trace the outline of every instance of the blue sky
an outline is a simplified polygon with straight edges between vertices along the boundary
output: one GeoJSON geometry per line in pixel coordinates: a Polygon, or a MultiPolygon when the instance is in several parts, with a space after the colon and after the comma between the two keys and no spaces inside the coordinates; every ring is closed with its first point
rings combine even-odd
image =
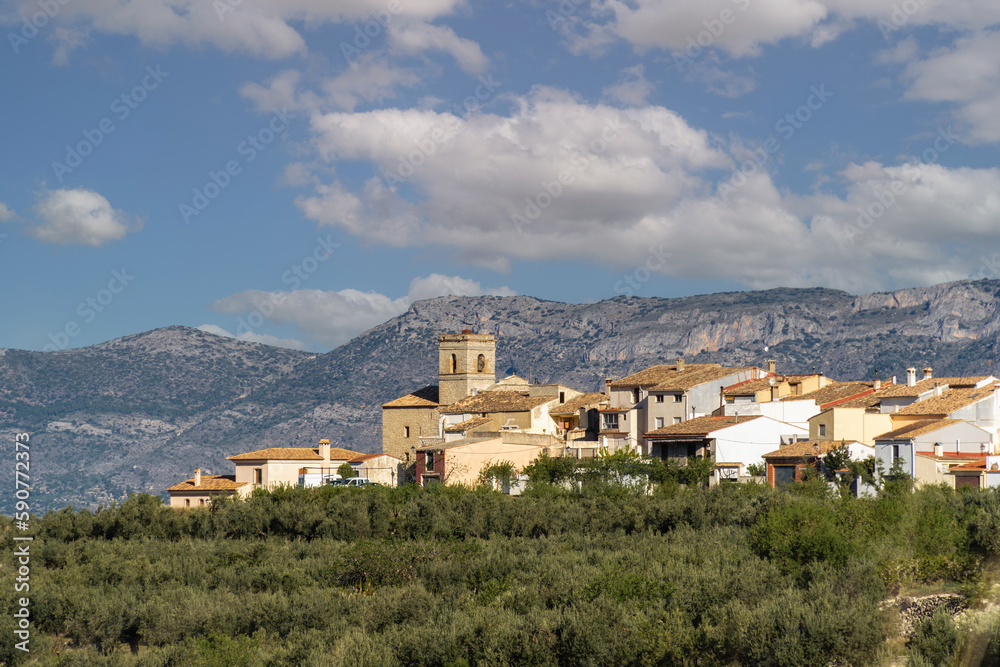
{"type": "Polygon", "coordinates": [[[414,300],[444,295],[518,294],[587,303],[619,295],[666,296],[783,286],[828,286],[858,293],[996,275],[1000,225],[1000,29],[1000,4],[986,0],[648,0],[618,1],[306,0],[0,0],[3,102],[0,106],[0,259],[5,269],[0,347],[64,350],[174,323],[307,350],[325,351],[406,310],[414,300]]]}

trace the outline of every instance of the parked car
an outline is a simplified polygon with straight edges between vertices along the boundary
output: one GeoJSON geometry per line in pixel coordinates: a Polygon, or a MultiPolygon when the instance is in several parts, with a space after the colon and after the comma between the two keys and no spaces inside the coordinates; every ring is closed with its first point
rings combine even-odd
{"type": "Polygon", "coordinates": [[[369,478],[365,477],[355,477],[342,480],[342,485],[346,486],[355,487],[361,487],[368,486],[373,484],[369,478]]]}

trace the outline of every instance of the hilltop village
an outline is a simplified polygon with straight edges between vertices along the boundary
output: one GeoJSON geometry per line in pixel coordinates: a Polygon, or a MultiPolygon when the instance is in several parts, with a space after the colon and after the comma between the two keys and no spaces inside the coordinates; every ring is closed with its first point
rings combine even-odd
{"type": "Polygon", "coordinates": [[[229,456],[236,470],[234,475],[203,475],[197,469],[193,477],[168,489],[173,507],[205,506],[216,494],[248,496],[254,488],[293,484],[312,486],[353,476],[365,483],[394,485],[413,481],[423,487],[439,483],[472,485],[486,466],[510,462],[517,473],[543,455],[584,459],[625,450],[644,456],[676,459],[682,464],[691,457],[710,458],[714,465],[710,485],[764,479],[772,487],[803,478],[808,469],[822,466],[823,457],[836,447],[848,451],[853,460],[874,459],[878,471],[900,470],[920,484],[945,482],[949,486],[983,488],[1000,485],[1000,458],[997,454],[997,430],[1000,423],[1000,380],[992,376],[934,377],[932,368],[907,368],[905,379],[835,381],[820,374],[783,375],[770,360],[764,368],[685,363],[683,358],[616,379],[605,378],[603,392],[585,392],[559,384],[542,384],[514,375],[496,379],[496,338],[467,331],[439,336],[437,381],[382,405],[382,453],[366,454],[333,447],[324,439],[314,448],[275,447],[229,456]]]}

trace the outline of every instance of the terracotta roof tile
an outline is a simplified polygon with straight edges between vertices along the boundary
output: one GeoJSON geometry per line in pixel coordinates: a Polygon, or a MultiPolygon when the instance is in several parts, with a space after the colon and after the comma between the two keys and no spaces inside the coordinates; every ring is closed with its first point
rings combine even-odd
{"type": "Polygon", "coordinates": [[[607,397],[602,393],[585,393],[566,402],[556,407],[550,408],[549,413],[552,415],[575,415],[583,408],[588,408],[606,401],[607,397]]]}
{"type": "Polygon", "coordinates": [[[387,454],[377,453],[372,454],[365,454],[357,456],[348,460],[349,463],[359,463],[380,457],[385,456],[389,458],[401,461],[398,457],[395,457],[387,454]]]}
{"type": "Polygon", "coordinates": [[[752,372],[753,367],[717,367],[695,368],[687,367],[684,371],[676,373],[660,383],[650,388],[649,391],[673,391],[684,390],[721,379],[741,372],[752,372]]]}
{"type": "Polygon", "coordinates": [[[237,461],[256,460],[322,460],[316,449],[304,447],[290,448],[273,447],[226,457],[229,460],[237,461]]]}
{"type": "Polygon", "coordinates": [[[676,424],[665,426],[645,434],[645,437],[705,436],[712,432],[738,424],[760,418],[759,414],[750,416],[706,416],[693,419],[676,424]]]}
{"type": "Polygon", "coordinates": [[[961,420],[945,419],[929,419],[911,423],[875,437],[875,440],[908,439],[914,438],[925,434],[930,433],[959,422],[961,420]]]}
{"type": "MultiPolygon", "coordinates": [[[[781,458],[794,457],[821,456],[826,454],[845,443],[845,441],[833,440],[804,440],[786,445],[776,450],[763,455],[762,458],[781,458]]],[[[856,441],[846,441],[847,445],[856,441]]]]}
{"type": "Polygon", "coordinates": [[[832,403],[850,400],[865,392],[872,392],[874,383],[863,381],[854,382],[835,382],[815,391],[800,395],[783,397],[781,401],[796,401],[811,400],[822,406],[827,406],[832,403]]]}
{"type": "Polygon", "coordinates": [[[450,433],[460,433],[489,423],[493,420],[489,417],[473,417],[458,424],[452,425],[445,428],[444,431],[450,433]]]}
{"type": "Polygon", "coordinates": [[[779,375],[775,375],[754,380],[749,380],[737,383],[724,388],[723,392],[725,396],[741,396],[754,395],[760,391],[769,390],[772,386],[771,381],[773,380],[775,386],[786,381],[788,379],[779,375]]]}
{"type": "Polygon", "coordinates": [[[247,485],[249,482],[235,482],[235,475],[209,475],[201,474],[201,485],[195,486],[193,478],[172,486],[167,489],[168,492],[198,492],[221,491],[234,491],[247,485]]]}
{"type": "Polygon", "coordinates": [[[450,405],[441,407],[440,411],[445,414],[466,414],[501,412],[524,412],[546,403],[559,400],[555,397],[548,396],[532,397],[526,392],[518,391],[492,391],[483,391],[473,396],[469,396],[450,405]]]}
{"type": "Polygon", "coordinates": [[[439,403],[439,390],[438,386],[431,385],[423,388],[389,402],[383,404],[382,408],[411,407],[436,407],[439,403]]]}
{"type": "Polygon", "coordinates": [[[950,389],[939,396],[926,399],[907,406],[894,413],[900,415],[921,415],[948,414],[984,399],[994,394],[994,386],[990,385],[979,389],[950,389]]]}
{"type": "MultiPolygon", "coordinates": [[[[669,379],[673,374],[677,373],[677,367],[674,363],[669,365],[656,365],[611,382],[611,388],[618,389],[655,386],[669,379]]],[[[699,369],[719,366],[719,364],[686,364],[684,372],[694,369],[699,369]]]]}

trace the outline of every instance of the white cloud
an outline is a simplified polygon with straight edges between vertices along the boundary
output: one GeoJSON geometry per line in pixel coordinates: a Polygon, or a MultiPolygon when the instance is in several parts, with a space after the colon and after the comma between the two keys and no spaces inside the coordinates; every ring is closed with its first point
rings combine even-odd
{"type": "Polygon", "coordinates": [[[1000,141],[1000,116],[995,112],[1000,106],[1000,31],[989,31],[958,39],[953,47],[933,54],[924,59],[911,62],[903,75],[909,83],[907,97],[923,101],[952,103],[956,105],[953,115],[967,130],[962,140],[968,143],[991,142],[1000,141]]]}
{"type": "Polygon", "coordinates": [[[649,96],[653,91],[653,85],[645,78],[643,64],[624,69],[617,83],[602,90],[603,96],[626,105],[635,106],[646,104],[649,96]]]}
{"type": "Polygon", "coordinates": [[[390,27],[391,47],[394,52],[403,54],[412,55],[432,50],[442,51],[451,55],[463,70],[472,74],[479,74],[485,71],[488,61],[476,42],[457,36],[451,28],[423,23],[414,23],[390,27]]]}
{"type": "MultiPolygon", "coordinates": [[[[311,118],[318,163],[331,170],[341,159],[367,161],[382,175],[355,189],[315,172],[321,184],[297,202],[308,219],[347,230],[366,243],[402,247],[432,246],[455,249],[461,259],[503,271],[515,260],[588,262],[631,272],[639,268],[677,277],[736,280],[752,287],[826,284],[856,291],[966,277],[979,265],[978,250],[995,242],[1000,229],[1000,169],[949,169],[936,164],[918,165],[869,163],[849,166],[836,176],[840,196],[825,194],[798,196],[778,189],[769,172],[775,161],[756,168],[736,192],[722,192],[736,165],[744,163],[751,151],[737,142],[727,144],[694,127],[670,109],[650,105],[623,109],[585,103],[564,92],[541,88],[522,98],[512,98],[514,108],[508,115],[480,114],[467,118],[420,109],[318,114],[311,118]],[[858,227],[859,211],[879,203],[877,194],[898,191],[891,205],[868,227],[858,227]],[[405,157],[422,143],[434,149],[413,158],[405,157]],[[396,177],[408,184],[399,189],[396,177]]],[[[955,143],[954,135],[928,137],[923,159],[934,162],[955,143]]]]}
{"type": "MultiPolygon", "coordinates": [[[[305,41],[293,24],[356,23],[363,27],[369,22],[382,29],[375,16],[391,27],[404,23],[423,22],[447,15],[464,4],[466,0],[407,0],[397,4],[399,12],[391,13],[385,0],[244,0],[220,0],[213,2],[198,0],[146,0],[140,3],[129,0],[75,0],[60,4],[60,10],[52,20],[63,31],[51,33],[57,45],[55,61],[65,63],[70,51],[84,43],[88,35],[94,32],[135,36],[144,45],[161,47],[178,44],[194,47],[210,45],[227,52],[241,52],[264,58],[283,58],[307,52],[305,41]]],[[[12,14],[30,16],[38,11],[37,0],[21,0],[12,14]]],[[[465,48],[456,42],[451,48],[465,48]]]]}
{"type": "Polygon", "coordinates": [[[216,301],[212,305],[213,310],[223,313],[236,314],[255,312],[277,325],[292,324],[309,340],[330,347],[343,344],[363,332],[405,312],[414,301],[448,295],[463,296],[478,296],[486,294],[508,296],[516,294],[508,288],[486,289],[474,281],[456,276],[432,274],[424,278],[417,278],[412,281],[407,295],[395,299],[379,293],[347,289],[338,291],[300,290],[289,292],[269,292],[257,290],[247,290],[216,301]]]}
{"type": "Polygon", "coordinates": [[[34,209],[35,223],[26,225],[27,233],[46,243],[83,245],[98,247],[106,243],[123,239],[127,233],[138,231],[143,226],[141,221],[132,221],[125,212],[113,208],[107,199],[95,191],[78,188],[44,191],[34,209]]]}
{"type": "Polygon", "coordinates": [[[299,340],[276,337],[268,334],[261,334],[251,331],[246,331],[236,335],[216,325],[209,324],[205,324],[196,328],[214,335],[273,346],[301,350],[305,351],[309,349],[307,345],[299,340]]]}
{"type": "Polygon", "coordinates": [[[16,219],[17,218],[16,214],[13,210],[9,209],[5,203],[0,202],[0,222],[8,222],[16,219]]]}

